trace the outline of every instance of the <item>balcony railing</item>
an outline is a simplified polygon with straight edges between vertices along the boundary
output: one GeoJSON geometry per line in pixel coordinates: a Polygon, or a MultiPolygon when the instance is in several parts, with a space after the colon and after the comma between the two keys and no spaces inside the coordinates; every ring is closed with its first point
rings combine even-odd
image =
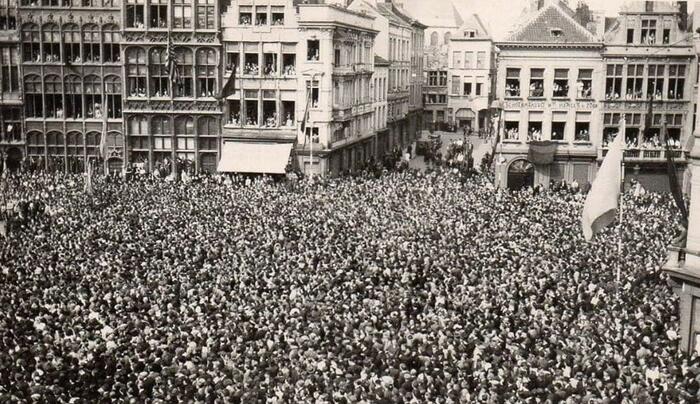
{"type": "MultiPolygon", "coordinates": [[[[667,157],[666,154],[666,149],[662,148],[646,148],[642,149],[624,149],[624,159],[627,161],[637,161],[642,162],[646,161],[650,162],[659,161],[665,161],[667,157]]],[[[679,161],[685,161],[685,151],[678,149],[670,151],[672,159],[679,161]]],[[[606,147],[602,147],[598,149],[598,158],[601,159],[607,155],[609,149],[606,147]]]]}

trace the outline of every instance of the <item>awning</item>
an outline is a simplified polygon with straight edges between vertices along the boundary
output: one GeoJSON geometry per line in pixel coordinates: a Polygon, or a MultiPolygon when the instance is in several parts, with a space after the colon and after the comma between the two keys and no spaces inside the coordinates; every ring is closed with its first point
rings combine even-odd
{"type": "Polygon", "coordinates": [[[222,172],[252,173],[283,174],[286,172],[286,168],[293,145],[290,143],[268,143],[224,142],[222,149],[221,158],[218,165],[217,171],[222,172]]]}

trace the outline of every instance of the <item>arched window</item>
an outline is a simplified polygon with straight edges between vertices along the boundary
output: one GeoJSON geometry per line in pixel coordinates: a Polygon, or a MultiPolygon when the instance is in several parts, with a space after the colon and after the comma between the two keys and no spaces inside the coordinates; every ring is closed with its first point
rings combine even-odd
{"type": "Polygon", "coordinates": [[[431,35],[430,44],[432,46],[437,46],[438,44],[438,38],[439,36],[437,32],[433,32],[431,35]]]}
{"type": "Polygon", "coordinates": [[[151,123],[151,131],[153,142],[153,149],[157,151],[168,151],[172,150],[172,140],[171,136],[172,132],[171,123],[170,119],[166,117],[157,116],[152,118],[151,123]]]}
{"type": "Polygon", "coordinates": [[[27,134],[27,151],[30,156],[44,156],[45,152],[45,146],[44,137],[42,133],[37,131],[32,131],[27,134]]]}
{"type": "Polygon", "coordinates": [[[111,148],[122,148],[124,144],[123,134],[119,133],[119,132],[112,131],[108,133],[106,141],[107,146],[111,148]]]}
{"type": "Polygon", "coordinates": [[[64,137],[62,133],[55,131],[54,131],[47,133],[46,141],[48,148],[48,154],[51,156],[63,156],[65,153],[65,148],[64,137]]]}
{"type": "Polygon", "coordinates": [[[96,157],[99,156],[99,146],[101,139],[101,133],[97,132],[90,132],[86,134],[86,152],[88,156],[92,156],[96,157]]]}
{"type": "Polygon", "coordinates": [[[76,75],[70,75],[65,77],[66,103],[65,114],[66,118],[81,119],[83,116],[82,93],[83,95],[82,83],[80,77],[76,75]]]}
{"type": "Polygon", "coordinates": [[[27,117],[43,117],[43,105],[42,94],[43,94],[41,78],[37,75],[27,75],[24,80],[25,102],[25,111],[27,117]]]}
{"type": "Polygon", "coordinates": [[[43,26],[43,54],[45,62],[61,62],[60,42],[61,43],[59,27],[57,25],[52,23],[48,23],[43,26]]]}
{"type": "Polygon", "coordinates": [[[119,28],[113,24],[107,24],[103,26],[103,61],[109,63],[116,63],[120,61],[120,37],[119,28]]]}
{"type": "Polygon", "coordinates": [[[105,83],[106,107],[108,118],[122,118],[122,96],[121,79],[116,76],[112,75],[105,78],[105,83]]]}
{"type": "Polygon", "coordinates": [[[22,39],[23,61],[26,62],[41,62],[41,33],[38,25],[31,23],[22,25],[22,39]]]}
{"type": "Polygon", "coordinates": [[[168,89],[169,87],[169,77],[168,70],[166,65],[167,53],[165,48],[158,47],[151,50],[149,57],[150,87],[150,95],[153,97],[167,97],[169,93],[168,89]]]}
{"type": "Polygon", "coordinates": [[[202,117],[198,119],[197,132],[198,136],[217,136],[219,131],[218,123],[216,119],[211,117],[202,117]]]}
{"type": "Polygon", "coordinates": [[[146,117],[142,116],[133,116],[128,119],[128,135],[148,135],[148,122],[146,117]]]}
{"type": "Polygon", "coordinates": [[[86,117],[89,118],[102,119],[104,110],[102,103],[102,90],[101,81],[99,77],[95,75],[90,75],[85,77],[85,99],[86,117]]]}
{"type": "Polygon", "coordinates": [[[444,44],[447,45],[448,45],[451,38],[451,34],[450,32],[446,32],[444,35],[444,44]]]}
{"type": "Polygon", "coordinates": [[[196,65],[197,73],[197,95],[200,97],[213,97],[216,93],[216,70],[217,66],[216,53],[211,49],[208,48],[204,49],[197,50],[197,67],[196,65]]]}
{"type": "Polygon", "coordinates": [[[78,25],[70,23],[63,26],[63,48],[64,60],[70,63],[81,63],[80,46],[80,31],[78,25]]]}
{"type": "Polygon", "coordinates": [[[177,63],[177,67],[179,74],[179,79],[177,83],[174,84],[175,97],[194,97],[193,88],[193,62],[192,51],[184,48],[175,49],[177,63]]]}
{"type": "Polygon", "coordinates": [[[131,47],[126,50],[129,97],[146,97],[146,59],[145,52],[143,49],[136,47],[131,47]]]}
{"type": "Polygon", "coordinates": [[[87,24],[83,26],[83,53],[85,62],[100,62],[101,60],[100,30],[98,26],[94,24],[87,24]]]}
{"type": "MultiPolygon", "coordinates": [[[[175,121],[176,146],[178,152],[185,152],[194,151],[194,145],[195,141],[194,136],[194,122],[192,117],[186,116],[178,117],[175,121]]],[[[184,156],[184,158],[188,158],[188,156],[184,156]]]]}
{"type": "Polygon", "coordinates": [[[66,137],[67,149],[67,154],[70,156],[82,157],[84,154],[84,143],[82,133],[78,132],[69,132],[66,137]]]}
{"type": "Polygon", "coordinates": [[[64,116],[62,96],[63,98],[62,81],[57,75],[49,75],[45,77],[44,95],[45,101],[44,106],[45,118],[63,118],[64,116]]]}

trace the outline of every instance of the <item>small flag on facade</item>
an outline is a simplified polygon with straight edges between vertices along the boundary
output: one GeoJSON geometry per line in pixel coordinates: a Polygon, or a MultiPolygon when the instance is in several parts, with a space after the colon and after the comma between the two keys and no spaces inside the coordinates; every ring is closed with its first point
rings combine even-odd
{"type": "Polygon", "coordinates": [[[234,93],[236,89],[235,86],[236,75],[235,74],[235,69],[234,69],[219,92],[216,94],[215,99],[221,100],[226,98],[234,93]]]}

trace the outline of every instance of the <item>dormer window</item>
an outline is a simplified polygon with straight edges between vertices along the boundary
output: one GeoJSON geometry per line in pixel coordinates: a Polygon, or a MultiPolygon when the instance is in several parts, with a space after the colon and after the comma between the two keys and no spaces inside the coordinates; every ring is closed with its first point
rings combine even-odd
{"type": "Polygon", "coordinates": [[[471,30],[468,30],[464,31],[464,37],[470,38],[474,38],[475,36],[475,31],[471,30]]]}
{"type": "Polygon", "coordinates": [[[558,28],[553,28],[549,30],[552,37],[558,38],[563,36],[563,32],[562,29],[558,28]]]}

